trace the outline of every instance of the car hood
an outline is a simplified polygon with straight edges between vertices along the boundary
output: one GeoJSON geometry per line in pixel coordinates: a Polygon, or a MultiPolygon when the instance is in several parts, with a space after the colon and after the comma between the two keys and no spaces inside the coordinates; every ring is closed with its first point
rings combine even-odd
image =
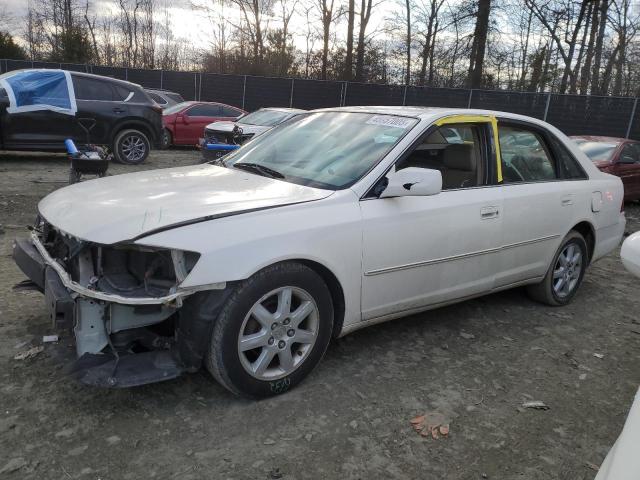
{"type": "Polygon", "coordinates": [[[228,133],[231,132],[236,125],[241,128],[244,134],[251,134],[258,135],[272,128],[271,126],[267,126],[244,124],[241,122],[234,122],[225,121],[221,122],[215,122],[210,124],[205,127],[206,130],[228,133]]]}
{"type": "Polygon", "coordinates": [[[76,184],[57,190],[41,200],[38,207],[41,215],[46,221],[58,229],[77,238],[101,244],[111,244],[134,239],[162,230],[186,224],[244,212],[322,199],[331,195],[332,191],[303,186],[242,171],[207,164],[118,175],[76,184]]]}

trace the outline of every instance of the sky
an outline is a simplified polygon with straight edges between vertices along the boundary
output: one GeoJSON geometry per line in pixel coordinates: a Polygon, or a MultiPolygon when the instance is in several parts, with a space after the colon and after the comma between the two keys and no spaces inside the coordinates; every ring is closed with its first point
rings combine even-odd
{"type": "MultiPolygon", "coordinates": [[[[198,48],[206,49],[211,39],[211,25],[206,15],[202,12],[195,11],[191,6],[191,0],[165,0],[168,7],[174,36],[178,38],[183,38],[198,48]]],[[[0,28],[6,29],[20,40],[24,25],[24,18],[28,9],[28,0],[0,0],[0,28]]],[[[395,7],[395,1],[387,0],[373,10],[372,16],[368,28],[368,32],[377,32],[395,7]]],[[[291,31],[299,34],[294,36],[294,41],[297,47],[304,48],[303,34],[306,29],[306,19],[300,15],[293,19],[290,27],[291,31]]],[[[104,7],[114,2],[90,0],[97,12],[104,11],[104,7]]],[[[157,0],[158,22],[164,22],[164,0],[157,0]]],[[[346,36],[346,20],[344,19],[336,26],[339,36],[346,36]]],[[[218,3],[211,0],[194,0],[211,5],[218,3]]],[[[233,10],[228,5],[225,9],[227,15],[233,15],[233,10]]],[[[315,25],[321,26],[316,19],[315,25]]],[[[276,21],[271,21],[271,25],[275,25],[276,21]]],[[[316,48],[320,45],[316,41],[316,48]]]]}

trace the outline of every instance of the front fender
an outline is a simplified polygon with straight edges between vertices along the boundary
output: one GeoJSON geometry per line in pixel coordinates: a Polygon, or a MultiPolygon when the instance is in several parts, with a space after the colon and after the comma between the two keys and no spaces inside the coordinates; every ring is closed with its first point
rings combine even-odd
{"type": "Polygon", "coordinates": [[[342,288],[345,298],[345,324],[360,319],[360,305],[362,238],[361,219],[357,196],[350,190],[339,192],[325,199],[232,216],[180,227],[142,238],[137,243],[145,245],[200,252],[201,257],[180,287],[188,288],[224,282],[231,282],[245,279],[267,266],[287,260],[306,260],[320,264],[333,273],[342,288]]]}

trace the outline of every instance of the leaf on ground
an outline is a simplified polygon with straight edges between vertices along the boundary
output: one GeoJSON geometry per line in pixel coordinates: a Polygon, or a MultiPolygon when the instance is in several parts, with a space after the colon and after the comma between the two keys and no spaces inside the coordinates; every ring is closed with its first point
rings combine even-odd
{"type": "Polygon", "coordinates": [[[409,421],[415,431],[423,437],[430,437],[437,440],[440,436],[447,437],[450,431],[449,424],[444,415],[438,412],[428,412],[423,415],[419,415],[409,421]]]}

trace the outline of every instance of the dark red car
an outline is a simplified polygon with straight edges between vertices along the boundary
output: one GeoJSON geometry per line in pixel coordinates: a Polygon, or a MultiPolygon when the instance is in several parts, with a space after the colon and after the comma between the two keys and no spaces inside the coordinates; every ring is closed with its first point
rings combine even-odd
{"type": "Polygon", "coordinates": [[[577,143],[579,147],[601,171],[620,177],[624,186],[624,197],[625,201],[640,199],[640,142],[628,139],[602,136],[572,136],[571,138],[577,143]]]}
{"type": "Polygon", "coordinates": [[[163,134],[161,147],[166,148],[172,145],[189,145],[196,146],[199,139],[203,137],[204,127],[211,123],[219,121],[234,121],[247,112],[236,107],[220,103],[208,102],[186,101],[167,108],[163,112],[163,134]]]}

